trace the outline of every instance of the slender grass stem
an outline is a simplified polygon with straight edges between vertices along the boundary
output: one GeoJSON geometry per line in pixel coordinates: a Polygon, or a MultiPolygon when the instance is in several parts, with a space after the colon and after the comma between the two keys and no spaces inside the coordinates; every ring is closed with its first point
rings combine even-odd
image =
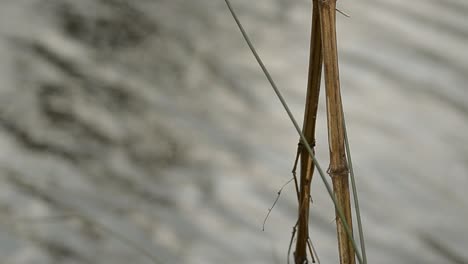
{"type": "Polygon", "coordinates": [[[363,264],[367,264],[367,257],[365,245],[365,241],[362,222],[357,189],[355,179],[355,175],[352,161],[349,141],[347,133],[347,129],[346,124],[344,112],[343,113],[343,125],[345,140],[346,153],[350,175],[353,197],[355,208],[356,217],[358,226],[359,239],[361,247],[361,250],[363,258],[363,264]]]}

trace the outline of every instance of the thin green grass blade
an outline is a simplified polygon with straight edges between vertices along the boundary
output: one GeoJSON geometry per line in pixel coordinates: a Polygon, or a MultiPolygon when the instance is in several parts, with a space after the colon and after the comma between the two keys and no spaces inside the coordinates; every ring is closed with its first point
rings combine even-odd
{"type": "Polygon", "coordinates": [[[350,175],[354,202],[355,206],[355,210],[358,226],[359,239],[361,247],[361,251],[363,256],[363,264],[367,264],[367,256],[365,246],[365,241],[363,231],[363,227],[361,219],[360,207],[359,204],[358,193],[355,181],[355,177],[352,160],[351,155],[350,146],[347,133],[347,128],[345,120],[344,111],[343,114],[343,122],[345,141],[346,153],[350,175]]]}

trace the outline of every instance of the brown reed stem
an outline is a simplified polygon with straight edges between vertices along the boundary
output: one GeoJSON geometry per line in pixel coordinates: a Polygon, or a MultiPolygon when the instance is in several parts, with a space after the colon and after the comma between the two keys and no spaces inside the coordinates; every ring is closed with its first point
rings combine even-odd
{"type": "MultiPolygon", "coordinates": [[[[224,0],[248,46],[265,75],[271,86],[285,110],[301,139],[301,146],[303,146],[313,161],[330,197],[333,201],[337,217],[337,223],[339,242],[348,247],[348,251],[340,245],[340,252],[350,252],[349,243],[352,247],[352,251],[357,250],[357,246],[352,234],[351,220],[348,222],[351,218],[348,188],[333,188],[329,185],[325,175],[320,165],[315,157],[314,151],[293,115],[284,98],[253,45],[231,5],[229,0],[224,0]],[[347,204],[346,215],[342,210],[340,204],[347,204]],[[343,242],[344,233],[348,239],[349,245],[343,242]],[[347,196],[343,195],[341,191],[343,189],[347,190],[347,196]],[[335,193],[337,190],[340,194],[340,202],[335,193]]],[[[333,76],[328,79],[327,89],[333,90],[333,77],[335,75],[337,92],[335,90],[335,95],[329,98],[327,93],[327,109],[330,104],[330,98],[338,100],[339,104],[336,104],[341,107],[341,97],[336,95],[339,94],[339,87],[337,57],[336,47],[335,14],[330,12],[330,7],[333,6],[333,12],[335,12],[336,0],[331,3],[327,0],[315,0],[319,1],[321,33],[322,39],[324,37],[322,51],[327,55],[326,64],[326,76],[333,76]],[[329,34],[326,38],[324,32],[329,34]],[[327,31],[331,24],[331,30],[327,31]],[[330,36],[334,38],[330,42],[330,36]],[[330,67],[330,61],[331,65],[336,67],[330,67]]],[[[331,167],[332,175],[342,176],[347,174],[346,161],[344,160],[343,170],[335,169],[336,165],[331,158],[331,167]]],[[[329,123],[329,140],[334,142],[336,140],[330,140],[330,126],[334,129],[339,128],[342,123],[336,126],[335,122],[330,122],[330,114],[327,110],[329,123]]],[[[341,258],[349,261],[341,263],[349,263],[354,264],[354,256],[351,258],[349,253],[346,258],[341,258]]],[[[355,253],[360,263],[364,263],[360,254],[358,250],[355,253]]],[[[334,145],[330,145],[330,150],[331,156],[335,156],[331,150],[335,148],[334,145]]],[[[299,212],[303,211],[301,206],[299,206],[299,212]]],[[[347,177],[343,177],[346,179],[345,185],[347,186],[347,177]]],[[[334,114],[341,111],[334,110],[334,114]]],[[[308,194],[307,202],[311,196],[308,194]]],[[[290,240],[292,241],[294,237],[294,233],[290,240]]],[[[340,120],[343,121],[343,115],[340,120]]],[[[340,128],[344,130],[344,126],[340,128]]],[[[303,261],[307,262],[307,258],[303,261]]],[[[338,107],[339,110],[343,109],[338,107]]]]}
{"type": "MultiPolygon", "coordinates": [[[[317,0],[314,0],[312,7],[312,20],[310,50],[307,94],[303,126],[303,132],[308,142],[312,143],[311,147],[314,148],[315,144],[315,134],[316,120],[320,88],[322,61],[321,34],[319,13],[317,0]]],[[[307,249],[309,237],[309,231],[308,227],[309,213],[310,190],[311,182],[314,170],[314,166],[313,161],[306,148],[300,147],[301,167],[299,203],[298,207],[299,209],[298,233],[295,254],[295,264],[303,264],[307,259],[307,249]]]]}
{"type": "MultiPolygon", "coordinates": [[[[344,137],[343,116],[340,88],[337,50],[336,33],[336,0],[319,0],[322,39],[326,92],[326,97],[330,159],[329,173],[332,179],[334,192],[337,202],[337,207],[342,208],[345,219],[352,233],[352,227],[351,208],[348,177],[348,170],[345,151],[344,137]]],[[[337,212],[336,222],[340,260],[340,264],[355,264],[355,252],[350,237],[347,236],[345,227],[337,212]]]]}

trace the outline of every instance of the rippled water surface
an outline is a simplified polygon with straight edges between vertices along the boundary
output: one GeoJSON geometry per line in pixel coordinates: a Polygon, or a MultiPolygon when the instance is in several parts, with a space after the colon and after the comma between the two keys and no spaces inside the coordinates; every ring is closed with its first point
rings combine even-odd
{"type": "MultiPolygon", "coordinates": [[[[286,186],[262,233],[262,222],[280,187],[289,179],[298,139],[290,122],[242,39],[223,1],[205,0],[194,1],[42,0],[2,0],[0,4],[0,227],[0,256],[5,263],[152,263],[143,250],[157,257],[161,263],[285,263],[291,231],[296,219],[296,198],[293,185],[286,186]]],[[[369,261],[373,263],[468,263],[467,195],[468,177],[468,18],[468,3],[464,0],[374,0],[340,1],[337,6],[351,17],[337,15],[341,85],[361,204],[369,261]]],[[[232,0],[234,6],[297,118],[302,119],[307,69],[310,10],[310,1],[262,0],[232,0]]],[[[310,232],[322,263],[338,263],[333,207],[318,176],[313,180],[310,232]]],[[[317,131],[317,154],[323,168],[328,165],[328,153],[324,98],[322,93],[317,131]]]]}

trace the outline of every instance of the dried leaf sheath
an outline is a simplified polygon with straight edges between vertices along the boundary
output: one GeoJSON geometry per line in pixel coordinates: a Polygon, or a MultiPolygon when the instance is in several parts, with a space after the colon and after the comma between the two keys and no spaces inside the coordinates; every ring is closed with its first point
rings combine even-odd
{"type": "MultiPolygon", "coordinates": [[[[344,134],[342,107],[340,88],[338,62],[336,36],[336,0],[319,0],[323,52],[326,92],[326,97],[330,159],[329,173],[332,178],[334,192],[339,206],[343,211],[346,221],[352,231],[351,209],[348,177],[348,171],[345,153],[344,134]]],[[[337,215],[337,230],[340,259],[340,264],[355,264],[354,250],[352,243],[346,233],[344,225],[337,215]]]]}
{"type": "MultiPolygon", "coordinates": [[[[306,103],[303,127],[303,132],[307,140],[314,148],[315,142],[315,134],[316,120],[319,96],[322,64],[322,53],[321,42],[320,23],[318,6],[318,2],[315,0],[313,2],[311,35],[309,67],[306,103]]],[[[308,222],[309,216],[309,208],[310,186],[314,169],[314,164],[309,154],[305,148],[300,148],[301,166],[299,209],[298,234],[295,253],[295,264],[303,263],[307,258],[307,242],[309,238],[308,222]]]]}

